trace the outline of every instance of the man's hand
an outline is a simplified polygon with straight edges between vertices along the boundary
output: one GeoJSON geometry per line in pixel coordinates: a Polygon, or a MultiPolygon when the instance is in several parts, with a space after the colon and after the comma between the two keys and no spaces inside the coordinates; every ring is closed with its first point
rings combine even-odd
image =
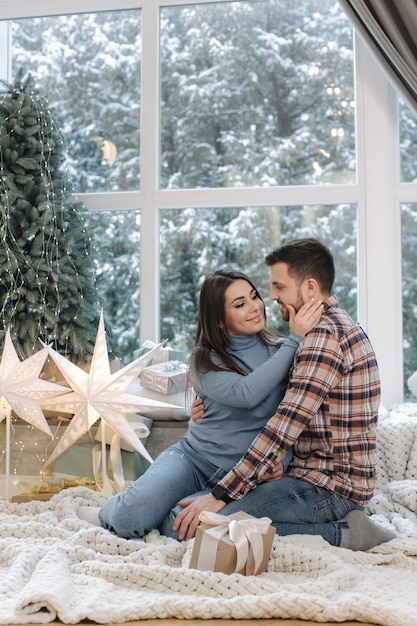
{"type": "Polygon", "coordinates": [[[177,516],[173,525],[173,531],[178,530],[178,536],[179,540],[188,540],[193,537],[200,522],[199,516],[202,511],[207,511],[217,513],[226,506],[224,502],[215,498],[211,493],[209,493],[204,495],[183,500],[179,504],[185,508],[177,515],[177,516]]]}
{"type": "Polygon", "coordinates": [[[273,480],[277,480],[282,478],[284,474],[284,470],[283,465],[282,463],[278,463],[274,466],[273,470],[265,473],[262,478],[262,482],[267,482],[273,480]]]}
{"type": "Polygon", "coordinates": [[[193,402],[191,406],[190,413],[190,419],[192,423],[196,422],[201,418],[204,413],[205,407],[202,399],[197,397],[193,402]]]}

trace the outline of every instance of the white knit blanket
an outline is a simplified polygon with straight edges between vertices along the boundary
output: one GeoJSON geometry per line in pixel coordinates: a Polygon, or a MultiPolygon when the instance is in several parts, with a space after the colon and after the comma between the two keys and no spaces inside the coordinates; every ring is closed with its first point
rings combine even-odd
{"type": "Polygon", "coordinates": [[[35,501],[19,504],[0,501],[0,624],[46,623],[58,619],[70,625],[86,619],[101,623],[162,618],[194,619],[295,618],[320,622],[353,620],[386,626],[417,626],[417,558],[417,497],[417,405],[401,405],[388,411],[382,410],[378,429],[379,453],[379,476],[378,489],[368,510],[375,520],[397,532],[397,538],[367,552],[355,552],[331,546],[319,537],[304,536],[276,537],[266,573],[257,576],[229,575],[188,569],[193,541],[182,543],[164,537],[154,530],[143,540],[123,540],[78,518],[76,512],[79,505],[100,505],[104,501],[102,495],[82,487],[62,491],[47,502],[35,501]]]}

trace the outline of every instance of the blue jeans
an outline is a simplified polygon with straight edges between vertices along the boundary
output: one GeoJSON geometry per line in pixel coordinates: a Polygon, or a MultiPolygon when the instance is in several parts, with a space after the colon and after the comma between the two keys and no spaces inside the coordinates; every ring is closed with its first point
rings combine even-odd
{"type": "MultiPolygon", "coordinates": [[[[208,492],[227,473],[208,462],[192,449],[186,441],[182,440],[161,453],[147,471],[125,491],[113,497],[104,505],[99,514],[100,524],[120,536],[128,538],[138,538],[155,528],[168,537],[178,538],[172,527],[174,519],[181,508],[177,503],[183,499],[208,492]]],[[[221,514],[227,515],[239,511],[244,511],[256,517],[270,517],[279,535],[298,534],[320,535],[332,545],[340,545],[341,529],[348,524],[339,521],[352,509],[361,509],[361,507],[327,490],[295,478],[285,477],[279,480],[262,483],[244,497],[227,505],[221,510],[221,514]]]]}
{"type": "MultiPolygon", "coordinates": [[[[270,518],[279,535],[303,534],[320,535],[331,545],[339,546],[341,539],[341,529],[349,527],[346,522],[340,521],[353,509],[363,510],[362,507],[328,490],[299,479],[286,476],[281,479],[260,484],[241,499],[229,503],[219,512],[223,515],[228,515],[239,511],[243,511],[259,518],[265,516],[270,518]]],[[[181,507],[175,507],[160,526],[161,532],[171,537],[178,538],[172,529],[172,524],[181,507]]]]}
{"type": "MultiPolygon", "coordinates": [[[[165,518],[169,517],[171,511],[179,501],[190,495],[203,490],[209,490],[225,475],[225,471],[211,464],[194,451],[192,447],[183,439],[162,452],[144,474],[124,491],[111,498],[102,508],[99,513],[99,519],[102,526],[114,532],[119,536],[127,538],[136,538],[141,537],[151,530],[156,528],[165,534],[160,527],[165,518]]],[[[166,535],[177,538],[177,534],[173,532],[171,523],[170,531],[166,535]]]]}

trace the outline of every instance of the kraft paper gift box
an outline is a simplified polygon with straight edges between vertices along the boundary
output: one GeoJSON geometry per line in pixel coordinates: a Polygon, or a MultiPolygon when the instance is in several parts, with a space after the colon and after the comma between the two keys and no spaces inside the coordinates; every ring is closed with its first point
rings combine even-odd
{"type": "Polygon", "coordinates": [[[185,390],[187,367],[185,364],[178,361],[166,361],[168,362],[152,365],[144,368],[140,377],[141,386],[145,388],[166,394],[174,394],[185,390]]]}
{"type": "Polygon", "coordinates": [[[265,517],[259,519],[243,512],[239,512],[229,516],[225,516],[208,512],[201,512],[200,517],[201,523],[197,529],[192,551],[189,568],[209,571],[222,572],[227,574],[236,573],[247,575],[258,575],[266,570],[276,532],[269,518],[265,517]]]}

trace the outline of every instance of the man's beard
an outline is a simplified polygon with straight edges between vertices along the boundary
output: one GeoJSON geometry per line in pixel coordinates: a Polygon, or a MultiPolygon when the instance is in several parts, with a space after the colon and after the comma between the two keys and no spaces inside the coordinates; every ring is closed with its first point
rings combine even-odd
{"type": "Polygon", "coordinates": [[[282,318],[283,321],[288,322],[289,320],[289,313],[288,308],[284,305],[280,305],[280,309],[282,318]]]}
{"type": "MultiPolygon", "coordinates": [[[[304,303],[305,303],[302,296],[301,289],[298,289],[297,296],[297,300],[296,304],[292,305],[295,307],[297,313],[304,303]]],[[[280,304],[280,308],[282,319],[283,321],[288,322],[289,320],[289,311],[286,305],[282,304],[280,304]]]]}

